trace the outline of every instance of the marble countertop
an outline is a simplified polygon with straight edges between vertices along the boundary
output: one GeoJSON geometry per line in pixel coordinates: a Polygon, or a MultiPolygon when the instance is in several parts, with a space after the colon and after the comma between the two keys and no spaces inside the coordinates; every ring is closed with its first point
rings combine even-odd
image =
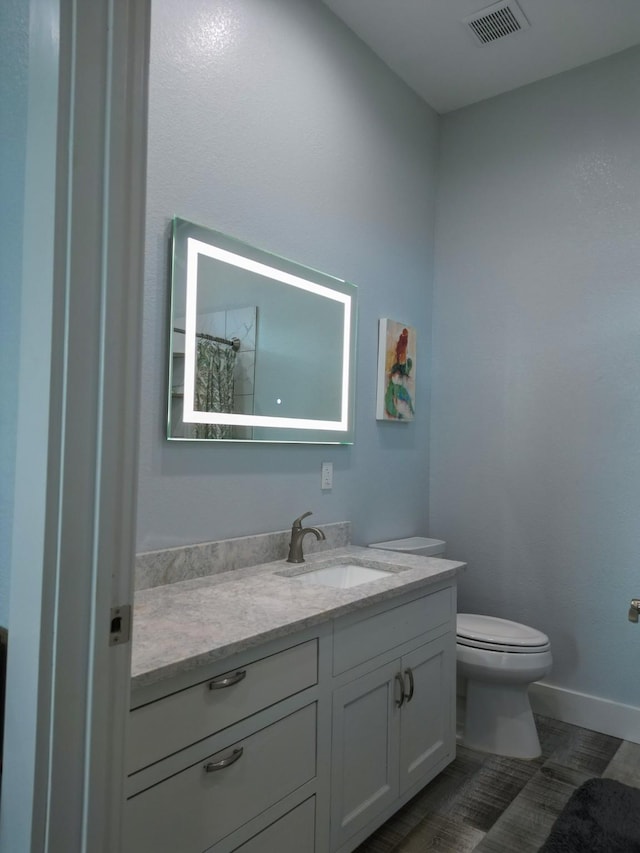
{"type": "Polygon", "coordinates": [[[208,577],[168,584],[137,592],[134,607],[132,665],[132,688],[143,687],[366,606],[454,577],[465,564],[449,560],[430,558],[355,546],[347,546],[307,556],[303,564],[290,564],[283,560],[221,573],[208,577]],[[338,562],[356,562],[360,565],[386,569],[388,576],[345,589],[299,583],[293,575],[338,562]]]}

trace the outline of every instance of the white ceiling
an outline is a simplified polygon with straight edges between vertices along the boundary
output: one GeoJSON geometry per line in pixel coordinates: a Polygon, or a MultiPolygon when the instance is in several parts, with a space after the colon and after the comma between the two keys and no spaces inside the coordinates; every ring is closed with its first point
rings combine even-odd
{"type": "Polygon", "coordinates": [[[483,46],[478,46],[462,19],[491,5],[491,0],[324,0],[325,4],[355,32],[392,69],[437,111],[443,113],[604,57],[640,43],[640,0],[517,0],[531,27],[483,46]]]}

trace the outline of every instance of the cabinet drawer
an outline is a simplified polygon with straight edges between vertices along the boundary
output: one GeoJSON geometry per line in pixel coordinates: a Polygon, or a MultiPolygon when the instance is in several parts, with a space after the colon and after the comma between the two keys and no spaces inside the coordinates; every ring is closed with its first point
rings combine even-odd
{"type": "Polygon", "coordinates": [[[232,853],[314,853],[315,847],[315,798],[312,797],[275,822],[246,843],[235,849],[232,853]]]}
{"type": "Polygon", "coordinates": [[[213,734],[283,699],[317,683],[317,640],[311,640],[216,677],[133,710],[129,716],[129,773],[135,772],[187,746],[213,734]]]}
{"type": "Polygon", "coordinates": [[[125,853],[201,853],[314,777],[316,772],[316,703],[307,706],[214,755],[206,755],[196,764],[128,800],[125,807],[125,853]],[[241,749],[240,758],[232,761],[241,749]]]}
{"type": "Polygon", "coordinates": [[[453,590],[448,588],[355,622],[348,622],[342,625],[337,624],[334,635],[333,674],[337,675],[446,623],[453,619],[453,590]]]}

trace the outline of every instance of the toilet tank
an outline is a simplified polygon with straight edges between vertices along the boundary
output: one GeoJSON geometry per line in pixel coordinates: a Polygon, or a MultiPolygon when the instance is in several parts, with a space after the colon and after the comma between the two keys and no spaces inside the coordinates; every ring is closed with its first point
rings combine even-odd
{"type": "Polygon", "coordinates": [[[384,541],[384,542],[371,543],[368,547],[386,550],[395,551],[430,557],[444,557],[446,542],[441,540],[417,536],[401,539],[384,541]]]}

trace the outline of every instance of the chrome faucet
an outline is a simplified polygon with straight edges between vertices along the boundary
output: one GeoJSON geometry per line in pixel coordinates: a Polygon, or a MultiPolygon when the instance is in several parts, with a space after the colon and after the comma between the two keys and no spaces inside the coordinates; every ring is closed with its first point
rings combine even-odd
{"type": "Polygon", "coordinates": [[[313,513],[309,511],[302,515],[293,522],[291,532],[291,537],[287,562],[296,563],[300,563],[305,561],[302,548],[303,539],[306,534],[311,533],[315,535],[317,540],[326,540],[324,532],[316,527],[302,527],[302,520],[313,513]]]}
{"type": "Polygon", "coordinates": [[[629,611],[628,616],[629,621],[636,623],[638,623],[640,614],[640,599],[632,599],[630,603],[630,607],[629,611]]]}

